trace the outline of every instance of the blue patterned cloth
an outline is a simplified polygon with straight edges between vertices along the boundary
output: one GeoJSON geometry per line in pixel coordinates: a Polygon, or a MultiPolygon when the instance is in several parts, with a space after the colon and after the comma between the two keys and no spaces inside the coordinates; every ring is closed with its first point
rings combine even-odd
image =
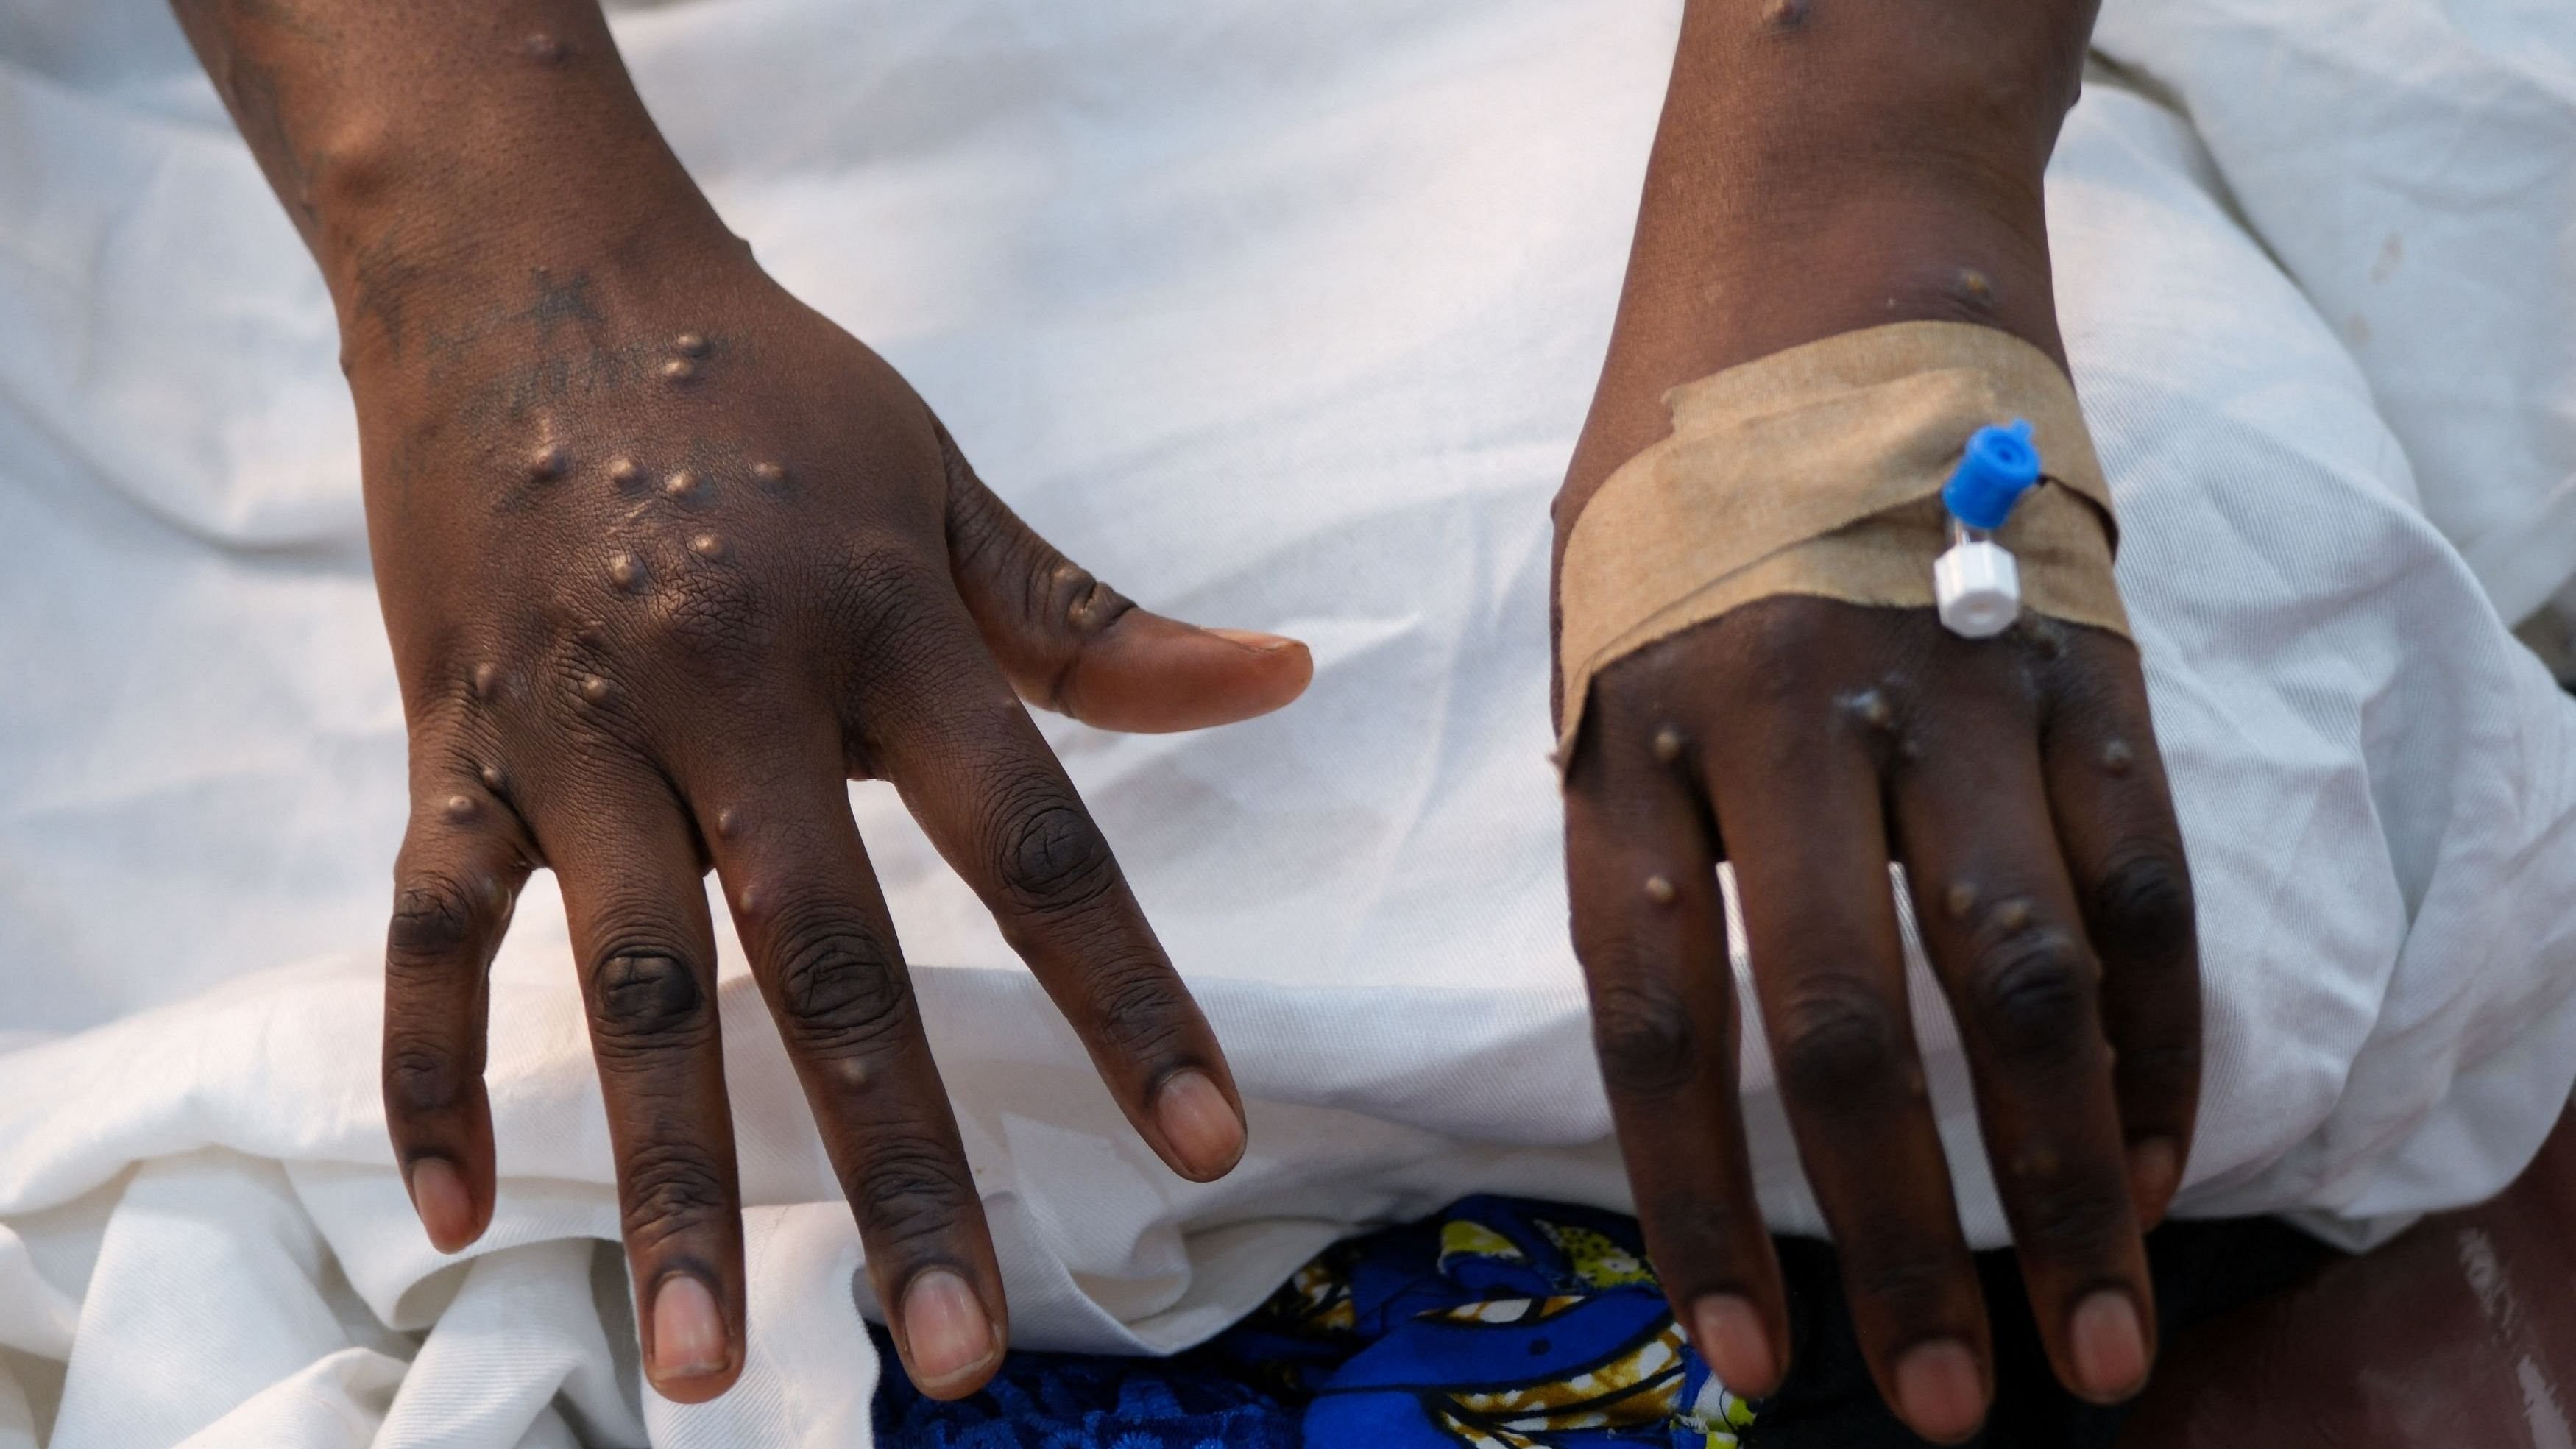
{"type": "Polygon", "coordinates": [[[1684,1342],[1642,1253],[1633,1219],[1588,1209],[1475,1196],[1428,1220],[1338,1244],[1309,1264],[1253,1315],[1201,1349],[1167,1360],[1014,1352],[986,1391],[954,1404],[928,1400],[913,1389],[880,1336],[886,1379],[876,1403],[876,1434],[886,1449],[1604,1449],[1732,1449],[1754,1418],[1752,1406],[1726,1392],[1684,1342]]]}

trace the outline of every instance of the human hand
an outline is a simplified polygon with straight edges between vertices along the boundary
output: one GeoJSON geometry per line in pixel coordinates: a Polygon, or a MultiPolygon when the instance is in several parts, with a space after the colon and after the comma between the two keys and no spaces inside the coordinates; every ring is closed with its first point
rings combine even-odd
{"type": "Polygon", "coordinates": [[[715,944],[700,877],[712,865],[865,1240],[867,1268],[913,1380],[938,1397],[972,1392],[999,1361],[1007,1328],[1002,1281],[890,919],[847,805],[845,778],[886,778],[1074,1025],[1134,1128],[1177,1173],[1208,1180],[1234,1165],[1244,1134],[1225,1060],[1022,699],[1115,730],[1182,730],[1253,716],[1292,700],[1312,672],[1304,646],[1270,636],[1203,631],[1135,607],[1048,547],[980,483],[926,406],[882,359],[769,281],[730,238],[711,232],[661,244],[655,255],[571,269],[495,266],[514,282],[454,292],[412,276],[352,352],[374,561],[410,725],[412,809],[389,936],[383,1068],[387,1119],[421,1219],[441,1249],[460,1249],[488,1224],[496,1186],[492,1126],[482,1082],[487,966],[530,869],[551,866],[563,889],[608,1118],[648,1373],[665,1396],[691,1402],[723,1392],[743,1364],[742,1230],[714,996],[715,944]]]}
{"type": "Polygon", "coordinates": [[[1931,613],[1784,596],[1752,604],[1620,660],[1599,675],[1566,792],[1566,843],[1576,948],[1587,974],[1603,1071],[1648,1246],[1681,1320],[1731,1389],[1766,1393],[1787,1367],[1786,1307],[1747,1159],[1737,1097],[1738,1006],[1714,864],[1726,858],[1737,876],[1759,1013],[1803,1167],[1837,1242],[1861,1343],[1883,1392],[1917,1430],[1947,1440],[1973,1429],[1992,1390],[1985,1316],[1911,1032],[1888,861],[1901,861],[1924,944],[1961,1031],[1987,1149],[2047,1349],[2061,1381],[2088,1399],[2124,1398],[2143,1379],[2153,1346],[2153,1303],[2139,1234],[2175,1191],[2197,1095],[2198,992],[2188,880],[2132,646],[2113,634],[2031,618],[2001,640],[1965,641],[1931,613]]]}
{"type": "MultiPolygon", "coordinates": [[[[1597,1046],[1637,1209],[1678,1318],[1731,1390],[1764,1395],[1788,1369],[1788,1319],[1738,1116],[1738,1004],[1714,865],[1734,866],[1758,1011],[1801,1164],[1839,1250],[1860,1345],[1883,1396],[1918,1434],[1953,1441],[1974,1432],[1994,1389],[1987,1324],[1913,1041],[1888,864],[1901,863],[1925,947],[1961,1034],[1985,1146],[2055,1374],[2081,1397],[2111,1401],[2136,1391],[2154,1354],[2154,1310],[2141,1239],[2180,1185],[2199,1090],[2199,973],[2189,879],[2134,647],[2116,635],[2028,616],[2005,637],[1973,642],[1947,633],[1933,612],[1778,596],[1741,607],[1618,660],[1594,676],[1564,790],[1573,933],[1592,996],[1597,1046]]],[[[1981,323],[2021,337],[2063,364],[2049,273],[2041,172],[2078,78],[2092,7],[2086,0],[1970,5],[1931,31],[1898,16],[1695,0],[1686,13],[1610,354],[1556,512],[1559,555],[1586,503],[1618,466],[1667,433],[1666,389],[1825,336],[1914,319],[1981,323]]]]}

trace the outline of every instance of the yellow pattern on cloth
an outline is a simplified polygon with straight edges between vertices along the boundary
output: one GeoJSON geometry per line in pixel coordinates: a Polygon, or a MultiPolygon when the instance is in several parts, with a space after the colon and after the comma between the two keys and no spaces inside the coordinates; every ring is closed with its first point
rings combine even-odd
{"type": "Polygon", "coordinates": [[[1611,1287],[1635,1283],[1655,1283],[1656,1277],[1642,1258],[1597,1231],[1565,1226],[1543,1219],[1533,1219],[1538,1229],[1566,1256],[1584,1282],[1595,1287],[1611,1287]]]}

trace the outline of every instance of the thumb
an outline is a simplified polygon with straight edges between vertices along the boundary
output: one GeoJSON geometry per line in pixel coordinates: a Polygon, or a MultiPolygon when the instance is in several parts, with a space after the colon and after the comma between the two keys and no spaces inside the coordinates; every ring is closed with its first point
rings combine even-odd
{"type": "Polygon", "coordinates": [[[939,433],[949,477],[947,528],[952,575],[978,630],[1018,694],[1027,702],[1106,729],[1134,732],[1174,732],[1233,722],[1279,709],[1304,691],[1314,670],[1305,644],[1282,636],[1238,630],[1201,628],[1142,609],[1059,553],[981,483],[943,428],[939,433]]]}

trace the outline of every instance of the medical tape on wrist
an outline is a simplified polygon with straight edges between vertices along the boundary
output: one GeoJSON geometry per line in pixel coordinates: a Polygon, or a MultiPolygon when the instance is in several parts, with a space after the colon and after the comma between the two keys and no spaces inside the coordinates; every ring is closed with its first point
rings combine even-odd
{"type": "Polygon", "coordinates": [[[1977,428],[2027,418],[2048,481],[2024,497],[1994,538],[2017,557],[2024,607],[2062,621],[2130,633],[2112,572],[2115,529],[2109,493],[2070,381],[2047,354],[2008,333],[1966,323],[1906,322],[1829,337],[1675,387],[1665,395],[1673,432],[1622,465],[1586,504],[1567,542],[1559,577],[1562,708],[1558,761],[1570,765],[1592,679],[1617,658],[1763,597],[1805,595],[1890,607],[1933,607],[1933,562],[1949,543],[1941,490],[1977,428]]]}

